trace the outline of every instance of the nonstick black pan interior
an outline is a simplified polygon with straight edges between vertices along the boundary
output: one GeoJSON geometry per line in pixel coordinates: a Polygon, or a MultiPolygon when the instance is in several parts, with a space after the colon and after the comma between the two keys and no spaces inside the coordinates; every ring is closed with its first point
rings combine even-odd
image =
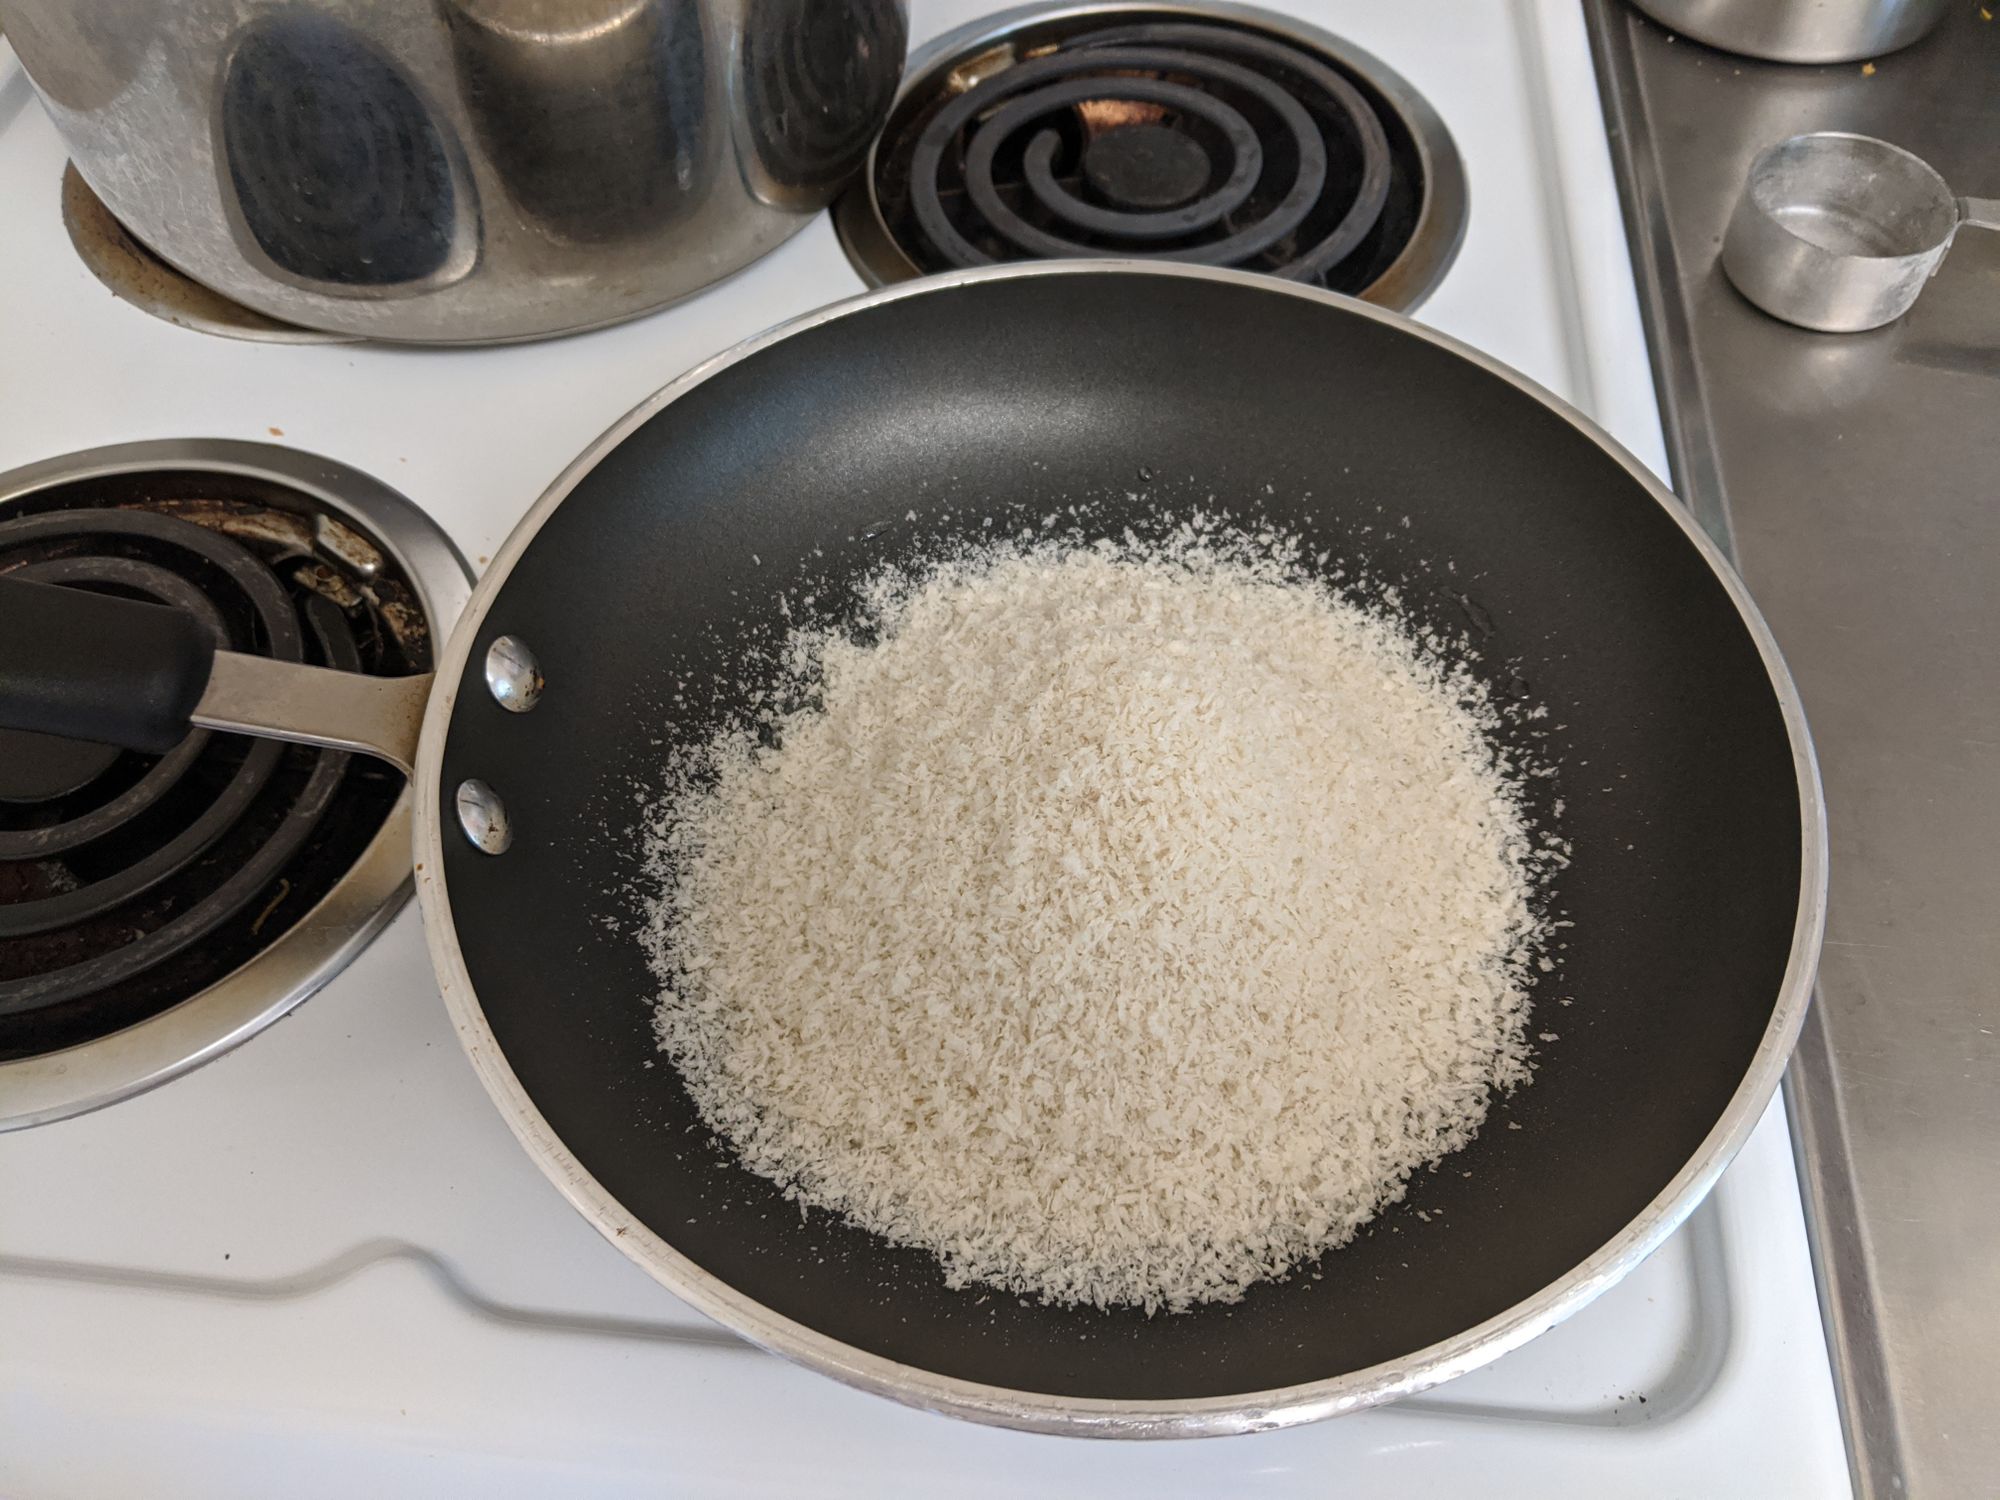
{"type": "Polygon", "coordinates": [[[503,1056],[562,1143],[629,1213],[701,1267],[783,1316],[862,1350],[932,1372],[1026,1392],[1133,1400],[1217,1397],[1327,1379],[1457,1336],[1557,1281],[1621,1232],[1687,1164],[1737,1093],[1779,998],[1801,906],[1801,794],[1779,697],[1748,626],[1711,567],[1661,504],[1583,429],[1503,377],[1390,321],[1242,282],[1104,271],[977,281],[876,303],[796,332],[699,383],[610,450],[553,513],[494,598],[474,644],[442,759],[443,798],[467,776],[490,782],[513,814],[512,850],[490,858],[449,837],[444,872],[466,967],[503,1056]],[[1078,501],[1099,532],[1211,505],[1279,523],[1401,588],[1412,616],[1471,638],[1497,690],[1545,706],[1555,777],[1536,783],[1536,810],[1574,846],[1555,893],[1567,921],[1562,968],[1539,988],[1532,1032],[1548,1032],[1533,1085],[1499,1104],[1477,1142],[1424,1175],[1354,1243],[1232,1305],[1159,1316],[1048,1307],[984,1290],[946,1290],[934,1261],[797,1206],[737,1166],[700,1125],[648,1026],[653,989],[633,927],[636,787],[656,778],[667,737],[699,733],[739,704],[740,642],[780,630],[779,589],[818,578],[822,605],[858,573],[948,539],[1016,526],[1078,501]],[[508,632],[531,644],[550,685],[533,713],[503,712],[479,679],[487,642],[508,632]]]}

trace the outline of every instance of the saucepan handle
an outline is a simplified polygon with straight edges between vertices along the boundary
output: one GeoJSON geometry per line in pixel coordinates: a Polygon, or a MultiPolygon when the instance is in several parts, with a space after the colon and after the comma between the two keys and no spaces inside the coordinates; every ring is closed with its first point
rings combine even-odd
{"type": "Polygon", "coordinates": [[[0,576],[0,726],[158,753],[171,749],[194,725],[371,754],[411,775],[431,676],[384,678],[218,650],[200,622],[185,610],[69,588],[0,576]]]}
{"type": "Polygon", "coordinates": [[[200,621],[188,612],[65,587],[0,577],[0,725],[163,754],[182,739],[211,677],[215,646],[200,621]]]}

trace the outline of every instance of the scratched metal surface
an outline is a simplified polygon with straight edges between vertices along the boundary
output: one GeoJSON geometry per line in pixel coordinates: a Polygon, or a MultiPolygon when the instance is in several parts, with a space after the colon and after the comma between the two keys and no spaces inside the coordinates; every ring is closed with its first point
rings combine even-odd
{"type": "Polygon", "coordinates": [[[1962,194],[2000,194],[2000,23],[1976,0],[1963,0],[1926,42],[1863,67],[1792,68],[1735,58],[1670,35],[1615,0],[1592,0],[1589,9],[1679,490],[1711,525],[1726,520],[1741,567],[1790,660],[1816,734],[1831,820],[1831,905],[1818,1000],[1791,1077],[1791,1104],[1858,1490],[1868,1497],[1990,1494],[2000,1463],[2000,1029],[2000,422],[2000,234],[1965,233],[1906,319],[1865,336],[1813,335],[1768,319],[1733,292],[1716,261],[1726,218],[1755,151],[1794,132],[1841,128],[1890,138],[1930,160],[1962,194]]]}

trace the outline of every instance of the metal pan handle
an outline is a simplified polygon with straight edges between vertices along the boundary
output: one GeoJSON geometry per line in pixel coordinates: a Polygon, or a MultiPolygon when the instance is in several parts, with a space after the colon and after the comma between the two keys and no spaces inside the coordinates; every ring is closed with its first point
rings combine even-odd
{"type": "Polygon", "coordinates": [[[193,725],[370,754],[412,776],[421,721],[432,681],[429,675],[387,678],[277,661],[216,648],[199,621],[181,609],[0,576],[0,726],[156,753],[172,749],[193,725]]]}

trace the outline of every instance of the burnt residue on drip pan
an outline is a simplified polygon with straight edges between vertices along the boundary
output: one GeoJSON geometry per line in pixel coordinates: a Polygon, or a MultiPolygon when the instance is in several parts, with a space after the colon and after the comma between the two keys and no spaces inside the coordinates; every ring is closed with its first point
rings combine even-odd
{"type": "MultiPolygon", "coordinates": [[[[58,1118],[156,1084],[251,1034],[330,978],[400,906],[410,887],[408,786],[397,772],[364,756],[196,729],[163,756],[142,755],[38,735],[0,737],[0,1128],[58,1118]]],[[[196,615],[222,647],[377,676],[421,674],[468,592],[466,568],[448,541],[411,503],[371,479],[326,460],[259,443],[142,443],[53,461],[0,477],[0,575],[175,605],[196,615]]]]}
{"type": "Polygon", "coordinates": [[[133,236],[82,178],[73,163],[65,166],[61,195],[64,226],[82,262],[102,284],[121,300],[175,325],[197,331],[256,342],[305,344],[358,342],[355,337],[308,328],[274,319],[217,293],[173,267],[133,236]]]}

